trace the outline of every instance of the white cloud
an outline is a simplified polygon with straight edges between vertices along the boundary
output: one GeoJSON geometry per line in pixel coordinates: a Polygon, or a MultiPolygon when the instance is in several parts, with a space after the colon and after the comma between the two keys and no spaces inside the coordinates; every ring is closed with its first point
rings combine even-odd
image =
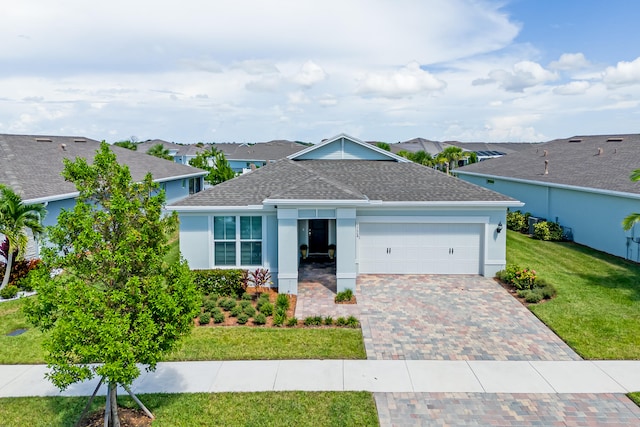
{"type": "Polygon", "coordinates": [[[584,94],[591,85],[588,81],[573,81],[567,84],[558,86],[553,89],[553,93],[560,95],[579,95],[584,94]]]}
{"type": "Polygon", "coordinates": [[[329,94],[325,94],[320,97],[319,97],[318,101],[321,106],[328,107],[337,105],[338,102],[335,96],[329,94]]]}
{"type": "Polygon", "coordinates": [[[302,66],[298,73],[291,78],[293,82],[306,88],[309,88],[315,84],[320,82],[326,79],[327,75],[325,71],[318,65],[312,61],[306,61],[302,66]]]}
{"type": "Polygon", "coordinates": [[[433,75],[427,71],[421,69],[417,62],[412,62],[396,72],[388,73],[370,73],[361,78],[357,89],[357,93],[363,95],[370,95],[391,98],[399,98],[418,94],[424,92],[431,92],[441,90],[446,87],[446,83],[433,75]]]}
{"type": "Polygon", "coordinates": [[[488,78],[477,79],[472,82],[473,85],[482,85],[496,83],[501,87],[507,91],[514,92],[522,92],[527,88],[543,84],[549,81],[555,80],[559,77],[554,73],[543,68],[540,64],[530,61],[521,61],[513,65],[511,70],[498,69],[490,71],[488,78]]]}
{"type": "Polygon", "coordinates": [[[304,104],[309,104],[310,102],[309,98],[306,95],[303,91],[295,91],[297,92],[292,92],[288,94],[288,102],[291,104],[297,105],[304,104]]]}
{"type": "Polygon", "coordinates": [[[561,55],[559,59],[550,63],[548,67],[552,69],[563,70],[575,70],[589,67],[591,64],[586,59],[583,53],[566,53],[561,55]]]}
{"type": "Polygon", "coordinates": [[[617,63],[616,67],[607,67],[603,74],[603,80],[606,85],[611,88],[640,84],[640,57],[631,62],[622,61],[617,63]]]}

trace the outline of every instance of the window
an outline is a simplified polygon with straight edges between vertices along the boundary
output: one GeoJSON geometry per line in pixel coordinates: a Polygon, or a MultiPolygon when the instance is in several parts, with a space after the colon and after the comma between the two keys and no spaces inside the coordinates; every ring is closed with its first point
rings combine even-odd
{"type": "Polygon", "coordinates": [[[199,177],[195,178],[193,178],[189,179],[189,194],[191,195],[197,193],[201,191],[201,181],[199,177]]]}
{"type": "Polygon", "coordinates": [[[262,216],[214,216],[214,266],[250,266],[262,264],[262,216]]]}
{"type": "Polygon", "coordinates": [[[240,217],[240,228],[241,250],[241,265],[262,265],[262,217],[254,216],[249,217],[240,217]]]}

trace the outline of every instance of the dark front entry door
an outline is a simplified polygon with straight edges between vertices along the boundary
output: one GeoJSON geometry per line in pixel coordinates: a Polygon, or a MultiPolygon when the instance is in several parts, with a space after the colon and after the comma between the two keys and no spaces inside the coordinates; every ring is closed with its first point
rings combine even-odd
{"type": "Polygon", "coordinates": [[[326,253],[328,249],[328,220],[324,219],[319,220],[309,220],[309,253],[326,253]]]}

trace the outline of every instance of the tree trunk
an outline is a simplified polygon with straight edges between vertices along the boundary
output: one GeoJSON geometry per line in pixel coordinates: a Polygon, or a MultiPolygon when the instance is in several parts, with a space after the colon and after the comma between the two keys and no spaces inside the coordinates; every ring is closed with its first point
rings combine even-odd
{"type": "Polygon", "coordinates": [[[105,411],[110,411],[110,427],[121,427],[121,426],[118,414],[117,395],[117,384],[113,383],[109,383],[110,403],[109,407],[105,408],[105,411]]]}
{"type": "Polygon", "coordinates": [[[13,251],[9,247],[7,262],[6,266],[5,273],[2,283],[0,286],[0,290],[6,287],[9,282],[14,255],[13,251]]]}

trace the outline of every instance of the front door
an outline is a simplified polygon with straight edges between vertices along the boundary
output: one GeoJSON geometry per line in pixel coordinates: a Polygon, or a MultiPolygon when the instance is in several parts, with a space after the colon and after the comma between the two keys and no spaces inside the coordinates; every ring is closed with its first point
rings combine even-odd
{"type": "Polygon", "coordinates": [[[309,220],[309,253],[327,253],[328,247],[328,220],[324,219],[317,219],[315,220],[309,220]]]}

